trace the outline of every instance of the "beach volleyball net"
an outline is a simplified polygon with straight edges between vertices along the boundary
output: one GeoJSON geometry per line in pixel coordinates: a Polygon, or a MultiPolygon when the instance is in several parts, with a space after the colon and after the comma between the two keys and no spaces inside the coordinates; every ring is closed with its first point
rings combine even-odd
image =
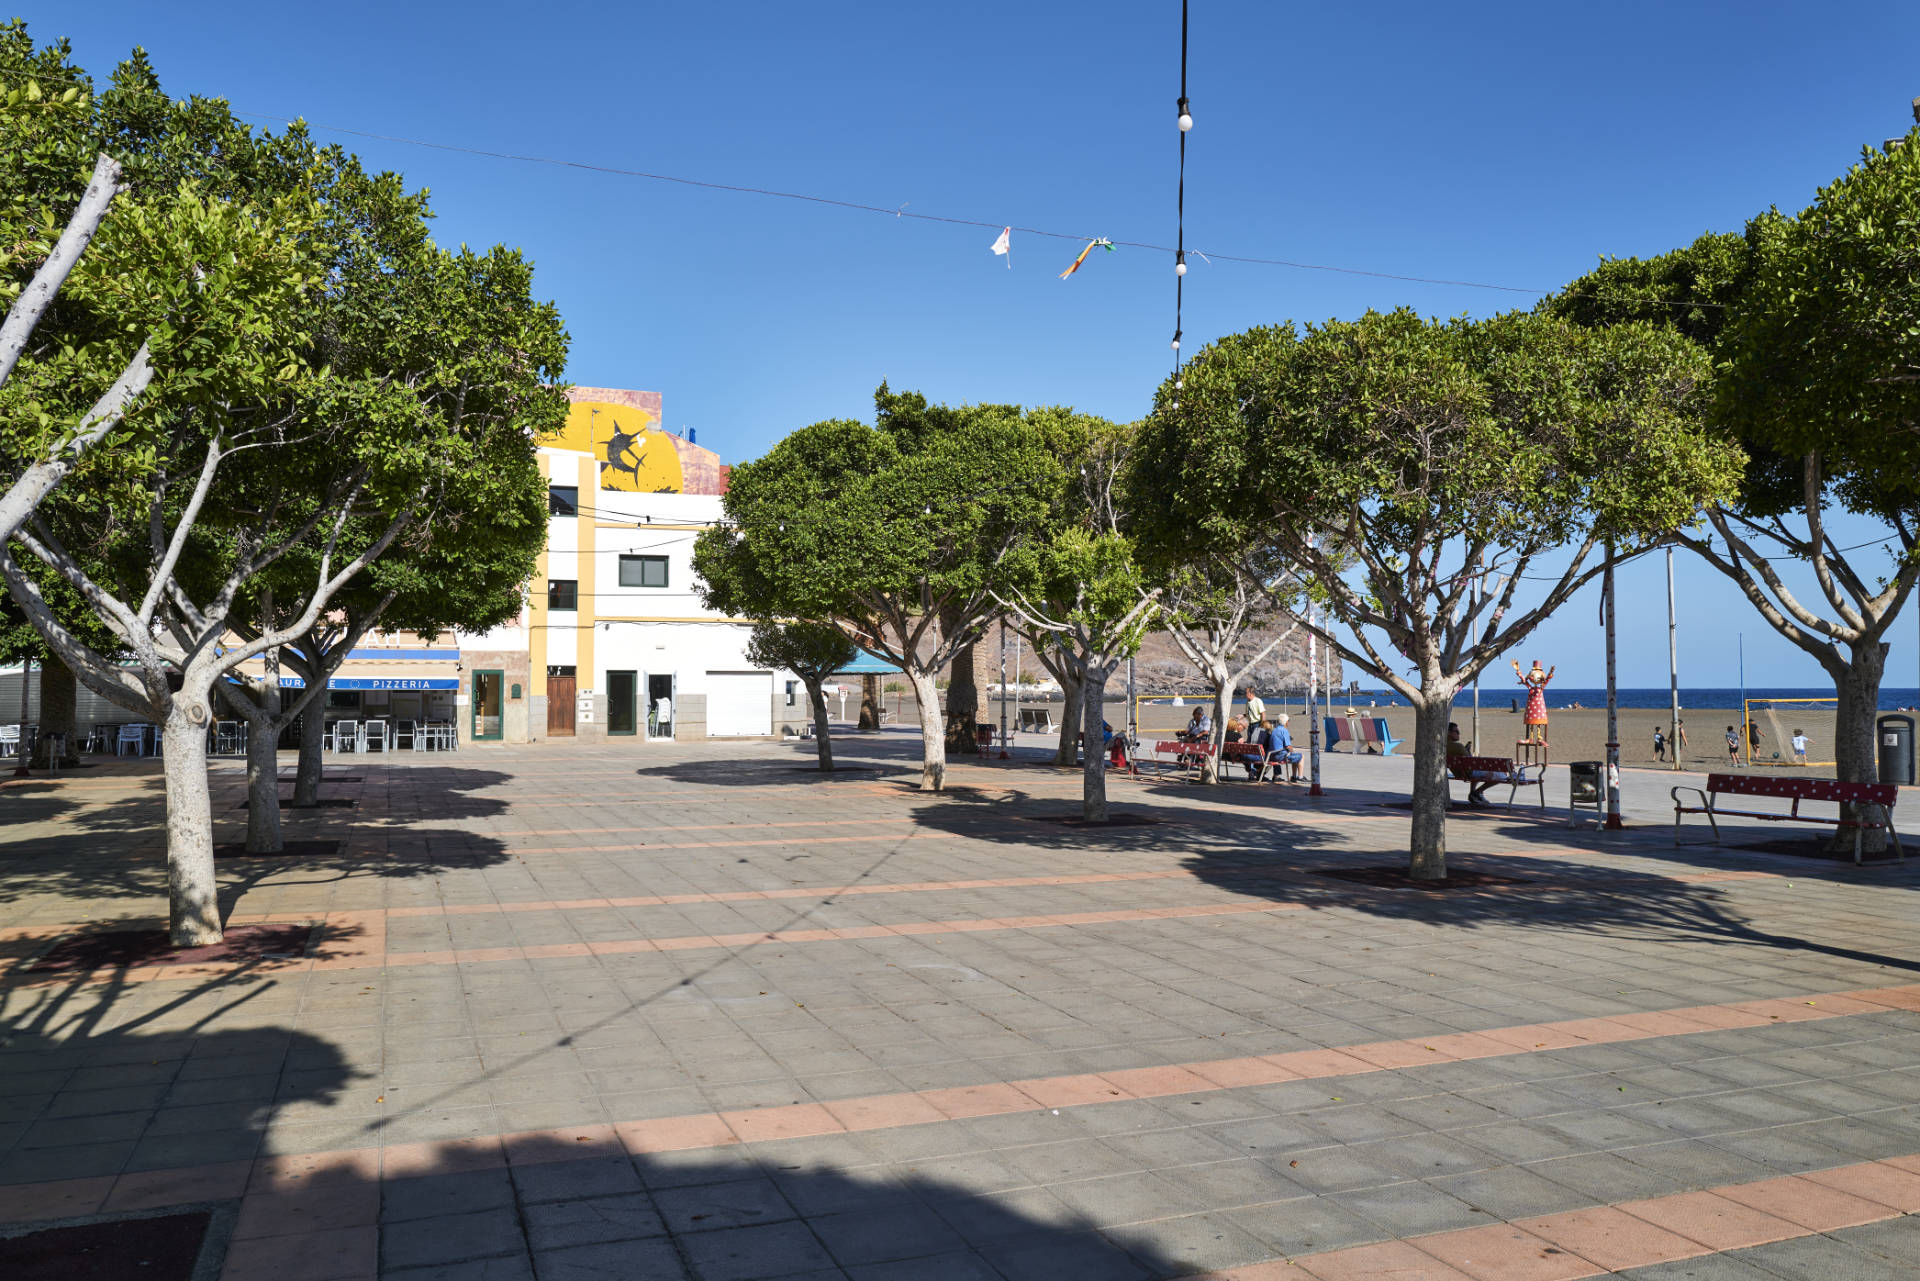
{"type": "Polygon", "coordinates": [[[1838,704],[1837,698],[1794,698],[1790,699],[1748,699],[1743,706],[1743,739],[1750,747],[1743,755],[1749,765],[1759,767],[1832,767],[1838,704]],[[1793,738],[1802,734],[1809,740],[1804,761],[1793,749],[1793,738]],[[1757,739],[1750,730],[1758,729],[1757,739]]]}

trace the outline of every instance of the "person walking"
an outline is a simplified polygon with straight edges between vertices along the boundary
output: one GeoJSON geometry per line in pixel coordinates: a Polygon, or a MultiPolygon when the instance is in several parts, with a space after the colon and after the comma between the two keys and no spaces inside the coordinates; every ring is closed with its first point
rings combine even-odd
{"type": "Polygon", "coordinates": [[[1257,695],[1253,686],[1250,682],[1245,688],[1246,708],[1247,723],[1250,727],[1258,725],[1265,720],[1267,715],[1264,703],[1257,695]]]}
{"type": "Polygon", "coordinates": [[[1795,763],[1803,768],[1807,765],[1807,755],[1810,741],[1801,729],[1795,728],[1790,741],[1795,763]]]}
{"type": "Polygon", "coordinates": [[[1750,764],[1758,760],[1760,744],[1762,735],[1758,722],[1748,718],[1746,725],[1748,738],[1748,760],[1750,764]]]}
{"type": "Polygon", "coordinates": [[[1653,731],[1653,750],[1656,761],[1664,763],[1666,759],[1666,737],[1662,728],[1656,725],[1653,731]]]}
{"type": "Polygon", "coordinates": [[[1739,766],[1740,742],[1736,728],[1732,725],[1727,725],[1725,737],[1730,766],[1739,766]]]}

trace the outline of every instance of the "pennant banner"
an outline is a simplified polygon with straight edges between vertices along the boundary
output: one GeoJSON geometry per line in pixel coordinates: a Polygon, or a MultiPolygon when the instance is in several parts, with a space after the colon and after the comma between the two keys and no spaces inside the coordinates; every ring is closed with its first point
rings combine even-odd
{"type": "Polygon", "coordinates": [[[1105,238],[1099,238],[1090,241],[1070,266],[1060,274],[1060,278],[1064,279],[1075,273],[1085,261],[1093,248],[1098,247],[1104,247],[1108,252],[1112,252],[1114,247],[1111,241],[1105,238]]]}
{"type": "Polygon", "coordinates": [[[1007,260],[1007,267],[1011,268],[1010,235],[1011,227],[1005,227],[990,247],[991,252],[996,255],[1005,256],[1007,260]]]}

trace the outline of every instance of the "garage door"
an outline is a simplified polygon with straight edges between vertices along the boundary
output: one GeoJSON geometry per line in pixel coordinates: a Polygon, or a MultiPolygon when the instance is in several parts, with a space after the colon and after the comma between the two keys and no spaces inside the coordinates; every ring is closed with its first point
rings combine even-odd
{"type": "Polygon", "coordinates": [[[707,720],[709,736],[719,737],[742,736],[770,736],[772,732],[772,674],[767,672],[707,672],[707,720]]]}

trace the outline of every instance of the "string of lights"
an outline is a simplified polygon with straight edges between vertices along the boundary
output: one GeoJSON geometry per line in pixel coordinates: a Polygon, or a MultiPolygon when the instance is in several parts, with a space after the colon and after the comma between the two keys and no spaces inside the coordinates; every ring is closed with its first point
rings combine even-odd
{"type": "Polygon", "coordinates": [[[1175,393],[1171,407],[1176,410],[1179,406],[1178,395],[1183,386],[1181,354],[1184,280],[1187,270],[1184,242],[1184,185],[1187,139],[1192,126],[1187,79],[1189,8],[1189,0],[1181,0],[1180,85],[1177,101],[1178,171],[1176,206],[1176,244],[1175,248],[1176,314],[1171,346],[1173,352],[1175,393]]]}

